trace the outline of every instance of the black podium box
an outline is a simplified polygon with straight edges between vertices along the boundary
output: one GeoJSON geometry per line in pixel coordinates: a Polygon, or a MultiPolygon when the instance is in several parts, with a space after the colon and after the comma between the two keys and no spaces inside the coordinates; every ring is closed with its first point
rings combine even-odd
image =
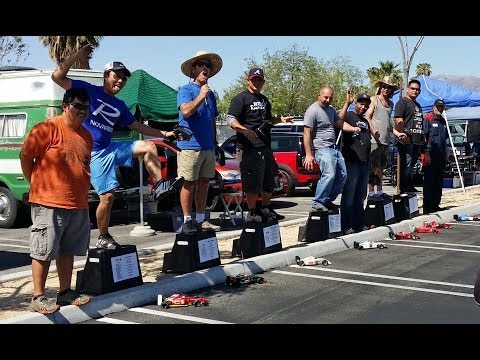
{"type": "Polygon", "coordinates": [[[330,210],[326,211],[318,210],[314,211],[312,210],[309,214],[306,225],[299,226],[298,241],[303,242],[316,242],[339,236],[342,234],[341,229],[341,216],[339,210],[330,210]]]}
{"type": "Polygon", "coordinates": [[[239,239],[235,239],[233,242],[232,251],[232,257],[248,258],[260,255],[281,251],[282,247],[279,225],[277,220],[271,220],[265,223],[253,222],[246,222],[243,230],[239,239]]]}
{"type": "Polygon", "coordinates": [[[194,235],[186,235],[182,233],[176,234],[174,245],[171,252],[165,253],[164,258],[162,272],[166,272],[171,271],[177,273],[186,273],[204,269],[220,265],[220,256],[218,248],[218,244],[215,232],[207,231],[209,232],[200,232],[194,235]]]}
{"type": "Polygon", "coordinates": [[[81,293],[98,295],[141,285],[143,284],[141,272],[136,246],[132,245],[122,245],[120,248],[111,250],[107,249],[88,249],[87,258],[84,269],[77,272],[76,286],[76,290],[81,293]]]}
{"type": "Polygon", "coordinates": [[[396,222],[392,199],[390,198],[385,198],[381,199],[368,199],[365,209],[366,225],[370,227],[371,225],[378,226],[389,225],[396,222]]]}
{"type": "Polygon", "coordinates": [[[401,194],[393,196],[393,205],[395,218],[397,222],[412,218],[419,215],[418,202],[416,193],[403,193],[401,194]]]}

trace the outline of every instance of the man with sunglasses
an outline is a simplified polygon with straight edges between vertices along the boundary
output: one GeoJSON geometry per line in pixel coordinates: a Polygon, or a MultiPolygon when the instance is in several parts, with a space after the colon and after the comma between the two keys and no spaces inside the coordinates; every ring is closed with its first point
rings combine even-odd
{"type": "MultiPolygon", "coordinates": [[[[136,120],[124,102],[115,97],[125,85],[131,74],[122,62],[114,61],[105,65],[103,79],[103,86],[96,86],[81,80],[74,80],[67,77],[69,69],[77,62],[82,63],[91,56],[93,49],[92,45],[85,45],[62,62],[52,74],[52,80],[64,89],[67,90],[73,87],[79,87],[87,90],[90,98],[90,111],[89,118],[83,124],[92,134],[94,138],[91,163],[91,183],[99,197],[100,201],[96,211],[96,216],[99,235],[96,247],[107,249],[116,249],[119,245],[108,232],[114,197],[114,190],[120,185],[116,176],[116,166],[133,166],[133,158],[143,157],[144,164],[155,184],[155,198],[158,199],[162,194],[164,189],[161,171],[161,165],[155,144],[146,140],[112,142],[113,126],[117,124],[127,127],[144,135],[156,137],[164,137],[173,136],[173,132],[167,132],[152,128],[136,120]]],[[[182,179],[178,177],[169,187],[176,187],[180,186],[182,179]]]]}
{"type": "Polygon", "coordinates": [[[416,100],[420,93],[421,89],[421,85],[418,80],[413,79],[409,81],[406,91],[406,96],[400,99],[395,106],[395,114],[396,130],[400,133],[405,133],[407,136],[402,139],[397,137],[398,154],[400,157],[400,170],[399,187],[401,193],[412,192],[419,192],[414,186],[413,181],[414,169],[420,155],[422,148],[425,143],[424,124],[424,120],[421,106],[416,100]]]}
{"type": "Polygon", "coordinates": [[[193,235],[201,231],[219,231],[221,227],[206,220],[205,211],[209,182],[215,175],[216,124],[215,119],[219,115],[215,96],[207,81],[217,74],[222,67],[222,58],[217,54],[198,51],[193,57],[185,61],[181,66],[182,73],[193,80],[180,88],[177,94],[177,104],[179,111],[179,125],[190,129],[193,135],[187,140],[180,140],[176,143],[181,150],[178,156],[178,175],[182,176],[184,180],[180,194],[180,199],[184,220],[182,227],[182,234],[193,235]],[[195,219],[192,218],[192,210],[193,200],[195,204],[195,219]]]}
{"type": "Polygon", "coordinates": [[[393,111],[394,105],[391,99],[394,92],[398,87],[394,84],[391,76],[386,76],[376,84],[378,88],[376,95],[371,96],[371,104],[364,116],[369,120],[371,135],[372,135],[371,144],[370,171],[368,185],[368,199],[378,199],[387,198],[390,196],[383,192],[383,171],[388,161],[391,138],[392,133],[401,140],[405,138],[406,134],[400,133],[391,126],[391,115],[393,111]]]}
{"type": "Polygon", "coordinates": [[[33,284],[33,296],[29,310],[49,315],[64,305],[83,305],[89,302],[91,297],[71,290],[71,284],[74,256],[83,256],[87,251],[90,240],[90,224],[88,204],[88,191],[90,187],[90,159],[93,142],[92,134],[81,124],[88,118],[89,98],[87,90],[79,88],[71,88],[65,92],[62,103],[62,114],[37,124],[29,132],[20,152],[20,160],[23,174],[30,184],[29,199],[31,206],[30,250],[33,284]],[[55,258],[59,280],[59,292],[55,303],[45,296],[45,286],[50,264],[55,258]]]}

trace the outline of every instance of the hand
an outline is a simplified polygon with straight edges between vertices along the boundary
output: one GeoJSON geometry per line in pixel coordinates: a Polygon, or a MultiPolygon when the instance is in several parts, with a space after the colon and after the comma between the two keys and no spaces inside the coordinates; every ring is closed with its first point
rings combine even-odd
{"type": "Polygon", "coordinates": [[[175,133],[172,131],[166,131],[165,134],[165,136],[163,137],[167,138],[171,138],[175,136],[175,133]]]}
{"type": "Polygon", "coordinates": [[[282,123],[293,123],[294,116],[288,116],[282,117],[281,115],[280,119],[282,123]]]}
{"type": "Polygon", "coordinates": [[[304,166],[306,170],[313,170],[313,166],[315,162],[315,158],[310,154],[309,154],[307,155],[306,155],[303,161],[303,166],[304,166]]]}
{"type": "Polygon", "coordinates": [[[83,46],[77,51],[77,53],[80,58],[89,59],[91,59],[94,48],[92,44],[87,44],[83,46]]]}
{"type": "Polygon", "coordinates": [[[378,130],[376,130],[373,135],[375,139],[379,139],[380,138],[380,134],[378,130]]]}
{"type": "Polygon", "coordinates": [[[346,101],[348,104],[352,104],[354,102],[354,98],[353,93],[351,89],[349,89],[348,88],[346,97],[346,101]]]}
{"type": "Polygon", "coordinates": [[[250,142],[254,143],[258,138],[257,134],[253,130],[249,129],[245,129],[243,132],[243,134],[250,142]]]}
{"type": "Polygon", "coordinates": [[[208,84],[204,84],[201,88],[200,93],[201,97],[202,95],[204,100],[205,99],[207,98],[210,91],[210,88],[208,84]]]}

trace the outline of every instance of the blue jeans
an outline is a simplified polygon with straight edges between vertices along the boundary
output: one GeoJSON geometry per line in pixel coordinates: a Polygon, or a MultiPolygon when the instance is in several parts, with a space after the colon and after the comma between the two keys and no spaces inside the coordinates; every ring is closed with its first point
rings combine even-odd
{"type": "Polygon", "coordinates": [[[347,173],[344,159],[340,151],[333,147],[315,149],[315,160],[319,165],[321,173],[321,177],[318,181],[314,198],[312,203],[312,207],[315,208],[318,203],[325,205],[333,202],[342,191],[346,180],[347,173]]]}
{"type": "Polygon", "coordinates": [[[361,231],[365,223],[365,219],[364,202],[367,194],[367,190],[369,173],[369,167],[368,163],[354,162],[346,162],[347,176],[346,182],[342,193],[341,202],[341,212],[342,232],[352,228],[357,231],[361,231]]]}

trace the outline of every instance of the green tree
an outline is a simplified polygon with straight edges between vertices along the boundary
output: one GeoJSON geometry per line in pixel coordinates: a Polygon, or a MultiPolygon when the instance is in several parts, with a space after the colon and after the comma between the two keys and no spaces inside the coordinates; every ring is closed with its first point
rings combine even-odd
{"type": "Polygon", "coordinates": [[[235,79],[233,84],[226,90],[218,105],[220,114],[225,115],[232,98],[240,92],[246,89],[246,81],[248,70],[253,67],[259,67],[265,69],[266,83],[262,91],[269,99],[272,104],[272,112],[277,115],[287,115],[304,114],[305,110],[316,100],[320,88],[327,84],[331,85],[335,92],[333,105],[338,108],[342,106],[345,99],[346,89],[353,87],[361,89],[364,77],[359,69],[351,65],[350,58],[339,57],[326,61],[317,59],[309,55],[307,51],[294,44],[288,48],[271,53],[266,48],[262,62],[258,62],[253,58],[244,59],[246,63],[246,69],[235,79]]]}
{"type": "Polygon", "coordinates": [[[376,84],[380,81],[386,76],[392,76],[393,82],[396,84],[400,84],[402,80],[402,74],[400,69],[397,68],[401,65],[397,64],[391,61],[379,61],[379,67],[372,67],[367,69],[367,73],[370,83],[370,92],[375,94],[376,90],[376,84]]]}
{"type": "Polygon", "coordinates": [[[430,76],[432,72],[431,67],[431,65],[427,63],[421,63],[416,66],[416,75],[419,76],[421,75],[430,76]]]}
{"type": "Polygon", "coordinates": [[[23,42],[22,37],[18,36],[0,36],[0,65],[6,65],[4,64],[14,65],[18,64],[21,60],[25,60],[29,56],[28,45],[23,42]]]}
{"type": "MultiPolygon", "coordinates": [[[[95,48],[99,46],[99,42],[104,37],[100,36],[39,36],[40,41],[44,46],[49,48],[49,54],[52,59],[58,65],[64,61],[68,56],[75,52],[81,47],[87,44],[91,44],[95,48]]],[[[74,69],[91,69],[88,58],[84,61],[77,62],[71,67],[74,69]]]]}

